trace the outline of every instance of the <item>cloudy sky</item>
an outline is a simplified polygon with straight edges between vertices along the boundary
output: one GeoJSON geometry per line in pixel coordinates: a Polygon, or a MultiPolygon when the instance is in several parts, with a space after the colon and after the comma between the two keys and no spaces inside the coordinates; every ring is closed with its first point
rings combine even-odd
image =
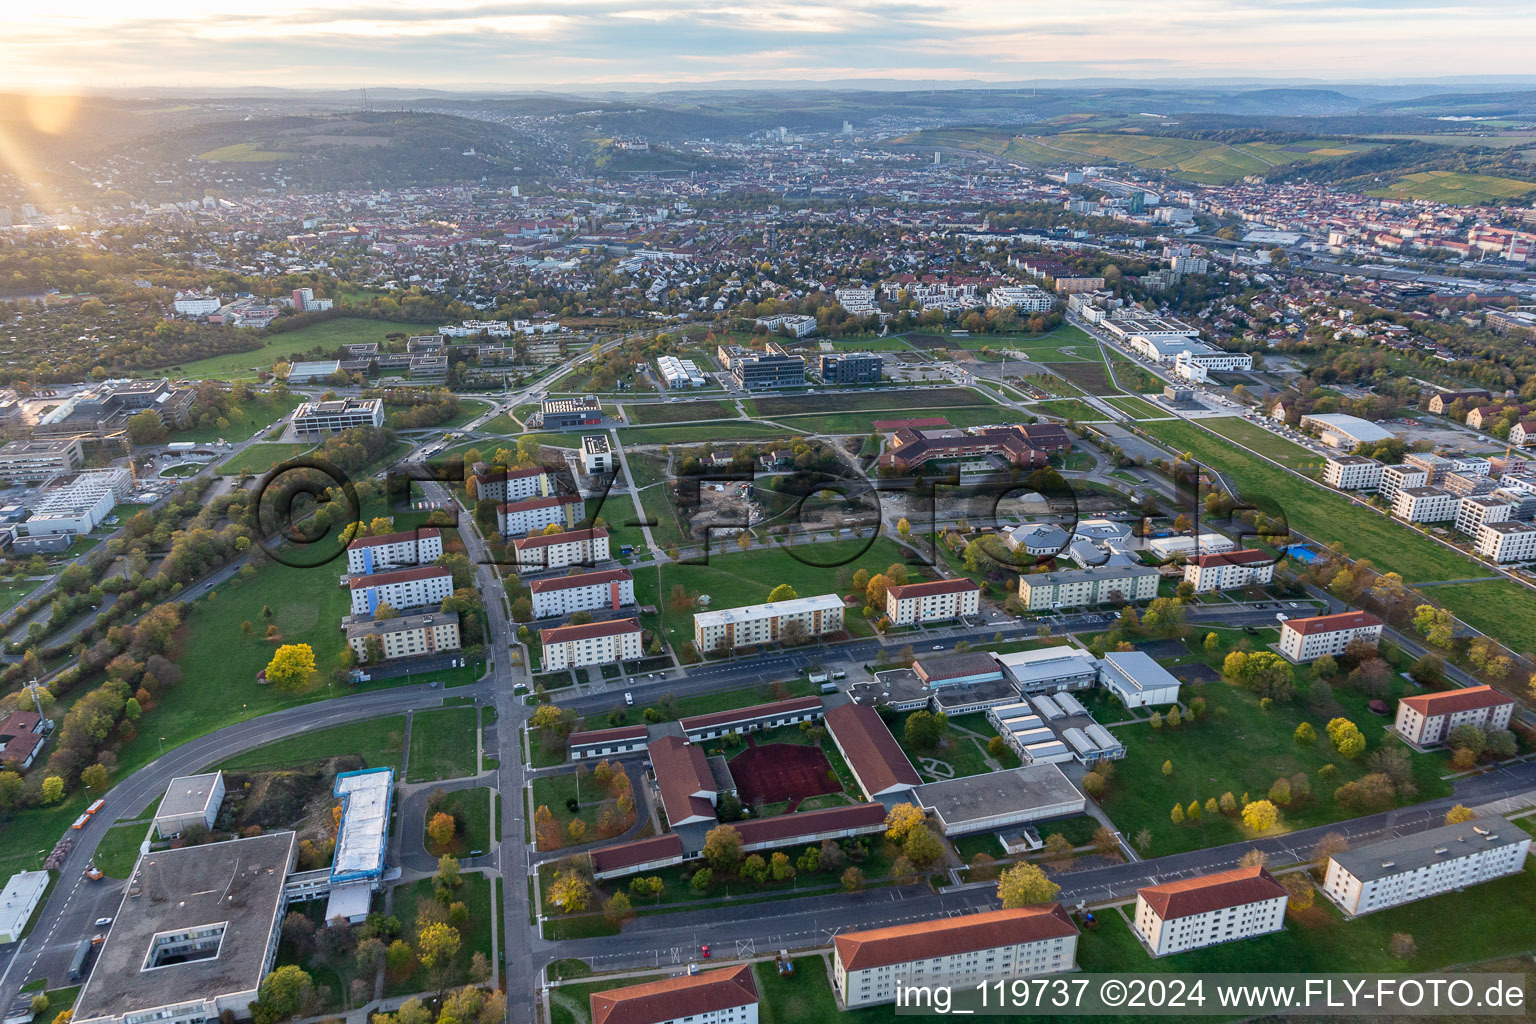
{"type": "Polygon", "coordinates": [[[799,3],[767,0],[319,0],[61,0],[24,0],[8,13],[0,86],[339,86],[431,85],[446,88],[555,85],[640,86],[657,83],[870,78],[1013,81],[1037,78],[1306,77],[1337,81],[1531,73],[1536,69],[1536,4],[1526,0],[1485,0],[1464,4],[1433,0],[1075,0],[843,0],[799,3]]]}

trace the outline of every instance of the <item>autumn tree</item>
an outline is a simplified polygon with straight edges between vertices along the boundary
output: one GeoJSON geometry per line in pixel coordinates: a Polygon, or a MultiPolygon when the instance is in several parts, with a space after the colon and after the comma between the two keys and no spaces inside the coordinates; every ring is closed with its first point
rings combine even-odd
{"type": "Polygon", "coordinates": [[[1449,826],[1473,820],[1477,817],[1476,812],[1462,804],[1458,803],[1446,812],[1444,823],[1449,826]]]}
{"type": "Polygon", "coordinates": [[[298,693],[305,689],[316,672],[316,660],[310,644],[296,644],[286,644],[278,647],[266,668],[266,678],[277,690],[287,693],[298,693]]]}
{"type": "Polygon", "coordinates": [[[734,869],[741,861],[743,841],[738,830],[730,825],[720,825],[707,831],[702,852],[705,858],[715,870],[726,871],[734,869]]]}
{"type": "Polygon", "coordinates": [[[1278,817],[1278,812],[1274,803],[1269,800],[1265,799],[1249,802],[1243,807],[1242,819],[1246,827],[1260,833],[1267,831],[1277,823],[1278,817]]]}
{"type": "Polygon", "coordinates": [[[1060,886],[1049,879],[1039,866],[1025,861],[1004,872],[999,878],[997,894],[1005,910],[1052,902],[1060,891],[1060,886]]]}
{"type": "Polygon", "coordinates": [[[1294,911],[1301,911],[1310,908],[1315,903],[1315,890],[1306,872],[1293,872],[1283,876],[1280,880],[1288,895],[1288,908],[1294,911]]]}
{"type": "Polygon", "coordinates": [[[546,903],[564,913],[573,913],[586,910],[590,902],[591,890],[587,880],[574,871],[565,871],[557,874],[546,895],[546,903]]]}
{"type": "Polygon", "coordinates": [[[445,812],[438,812],[432,818],[426,827],[427,836],[434,846],[441,847],[447,847],[453,840],[457,831],[457,822],[452,814],[445,812]]]}

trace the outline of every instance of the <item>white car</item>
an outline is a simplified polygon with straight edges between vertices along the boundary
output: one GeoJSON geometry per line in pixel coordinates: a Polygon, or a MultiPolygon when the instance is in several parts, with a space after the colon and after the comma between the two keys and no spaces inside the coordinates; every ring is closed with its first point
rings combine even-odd
{"type": "Polygon", "coordinates": [[[624,698],[626,705],[633,705],[634,701],[632,692],[625,691],[624,698]]]}
{"type": "Polygon", "coordinates": [[[102,928],[107,927],[111,925],[114,919],[113,917],[103,917],[96,920],[93,927],[102,928]]]}

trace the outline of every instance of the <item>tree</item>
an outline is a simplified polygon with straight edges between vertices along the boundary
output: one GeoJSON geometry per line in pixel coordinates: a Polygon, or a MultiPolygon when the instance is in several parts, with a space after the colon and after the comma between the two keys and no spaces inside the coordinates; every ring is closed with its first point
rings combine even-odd
{"type": "Polygon", "coordinates": [[[1149,850],[1152,843],[1152,836],[1149,829],[1144,827],[1137,832],[1134,843],[1138,851],[1144,854],[1149,850]]]}
{"type": "Polygon", "coordinates": [[[1052,902],[1060,891],[1060,886],[1047,878],[1042,869],[1033,863],[1023,862],[1004,872],[998,880],[998,896],[1004,909],[1013,909],[1052,902]]]}
{"type": "Polygon", "coordinates": [[[1352,721],[1341,717],[1336,717],[1328,722],[1325,729],[1336,750],[1345,757],[1356,758],[1365,752],[1366,741],[1359,729],[1352,721]]]}
{"type": "Polygon", "coordinates": [[[1260,833],[1267,831],[1277,823],[1278,817],[1278,812],[1274,803],[1266,799],[1247,803],[1243,808],[1242,819],[1246,827],[1260,833]]]}
{"type": "Polygon", "coordinates": [[[740,873],[743,878],[762,884],[767,881],[769,874],[766,860],[760,854],[754,853],[745,858],[740,868],[740,873]]]}
{"type": "Polygon", "coordinates": [[[768,594],[767,601],[771,603],[796,600],[798,595],[795,589],[787,583],[781,583],[773,588],[768,594]]]}
{"type": "Polygon", "coordinates": [[[630,893],[637,897],[650,897],[659,898],[665,887],[665,881],[657,876],[633,877],[629,884],[630,893]]]}
{"type": "Polygon", "coordinates": [[[168,440],[170,434],[159,414],[151,410],[145,410],[127,419],[126,425],[131,443],[138,446],[161,444],[168,440]]]}
{"type": "Polygon", "coordinates": [[[283,644],[275,652],[266,669],[266,678],[279,692],[296,693],[307,687],[316,670],[316,660],[310,644],[283,644]]]}
{"type": "Polygon", "coordinates": [[[1294,911],[1301,911],[1310,908],[1315,903],[1315,890],[1305,871],[1299,871],[1284,875],[1280,880],[1288,895],[1288,908],[1294,911]]]}
{"type": "Polygon", "coordinates": [[[1334,855],[1345,851],[1349,849],[1348,839],[1342,833],[1334,832],[1329,832],[1322,837],[1314,847],[1313,856],[1316,860],[1323,861],[1334,855]]]}
{"type": "Polygon", "coordinates": [[[1411,933],[1399,932],[1392,935],[1389,941],[1389,950],[1394,957],[1401,960],[1405,960],[1415,955],[1417,951],[1416,943],[1411,933]]]}
{"type": "Polygon", "coordinates": [[[1215,652],[1220,647],[1220,638],[1215,632],[1208,632],[1203,643],[1204,649],[1208,652],[1215,652]]]}
{"type": "Polygon", "coordinates": [[[426,833],[432,844],[438,847],[445,847],[453,841],[457,831],[457,822],[452,814],[445,812],[437,812],[427,824],[426,833]]]}
{"type": "Polygon", "coordinates": [[[1239,867],[1263,867],[1267,865],[1269,860],[1268,854],[1262,850],[1255,848],[1251,848],[1239,859],[1239,867]]]}
{"type": "Polygon", "coordinates": [[[44,804],[51,804],[56,803],[63,798],[65,790],[64,782],[62,778],[56,775],[49,775],[42,780],[41,787],[41,794],[44,804]]]}
{"type": "Polygon", "coordinates": [[[402,940],[394,939],[387,948],[385,957],[386,969],[391,975],[402,976],[410,971],[415,960],[415,953],[411,946],[402,940]]]}
{"type": "Polygon", "coordinates": [[[1174,770],[1170,760],[1165,759],[1161,767],[1161,773],[1166,777],[1171,776],[1174,770]]]}
{"type": "Polygon", "coordinates": [[[1182,723],[1182,717],[1179,709],[1177,705],[1171,707],[1165,718],[1166,724],[1171,728],[1178,728],[1182,723]]]}
{"type": "Polygon", "coordinates": [[[1447,737],[1447,744],[1454,749],[1467,749],[1479,755],[1487,748],[1487,734],[1480,727],[1465,722],[1451,729],[1447,737]]]}
{"type": "Polygon", "coordinates": [[[446,854],[438,857],[437,870],[434,876],[434,882],[435,888],[450,891],[459,887],[462,883],[460,863],[457,858],[446,854]]]}
{"type": "Polygon", "coordinates": [[[314,990],[311,976],[299,966],[290,964],[279,967],[265,977],[258,988],[258,1001],[267,1020],[276,1021],[283,1020],[300,1014],[307,1008],[312,999],[314,990]]]}
{"type": "Polygon", "coordinates": [[[1220,813],[1220,807],[1217,798],[1211,797],[1206,800],[1203,809],[1204,814],[1213,816],[1220,813]]]}
{"type": "Polygon", "coordinates": [[[713,868],[720,871],[730,871],[741,861],[743,841],[738,830],[730,825],[720,825],[706,832],[703,855],[713,868]]]}
{"type": "Polygon", "coordinates": [[[849,866],[843,872],[840,878],[841,887],[845,892],[853,893],[862,892],[866,884],[863,872],[857,866],[849,866]]]}
{"type": "Polygon", "coordinates": [[[1229,815],[1235,813],[1237,809],[1237,804],[1234,795],[1229,791],[1222,794],[1219,800],[1219,805],[1221,812],[1229,815]]]}
{"type": "Polygon", "coordinates": [[[703,894],[713,885],[713,871],[706,867],[695,871],[690,880],[691,887],[697,892],[703,894]]]}
{"type": "Polygon", "coordinates": [[[1292,795],[1290,781],[1285,778],[1279,778],[1273,783],[1268,792],[1269,801],[1277,806],[1287,806],[1291,803],[1292,795]]]}
{"type": "Polygon", "coordinates": [[[94,792],[99,792],[105,789],[109,780],[109,772],[106,766],[98,762],[81,771],[80,780],[86,787],[94,792]]]}
{"type": "Polygon", "coordinates": [[[589,904],[591,892],[590,887],[586,880],[574,871],[566,871],[557,874],[546,895],[546,903],[564,913],[572,913],[586,910],[589,904]]]}
{"type": "Polygon", "coordinates": [[[462,938],[458,930],[451,925],[443,922],[434,922],[419,929],[417,947],[420,962],[432,975],[439,997],[446,988],[450,969],[462,946],[462,938]]]}
{"type": "Polygon", "coordinates": [[[1297,727],[1293,735],[1295,742],[1299,745],[1310,745],[1314,743],[1316,739],[1316,734],[1315,729],[1309,722],[1301,722],[1297,727]]]}
{"type": "Polygon", "coordinates": [[[580,818],[572,818],[567,827],[567,833],[572,843],[577,844],[581,843],[585,835],[586,829],[586,822],[580,818]]]}
{"type": "Polygon", "coordinates": [[[1449,826],[1473,820],[1477,817],[1476,812],[1462,804],[1458,803],[1446,812],[1444,823],[1449,826]]]}
{"type": "Polygon", "coordinates": [[[947,716],[942,712],[934,713],[921,709],[911,714],[907,720],[904,730],[904,739],[907,744],[918,749],[927,750],[935,748],[943,737],[947,723],[947,716]]]}
{"type": "Polygon", "coordinates": [[[621,892],[616,892],[604,903],[603,915],[609,926],[619,927],[633,916],[633,910],[631,902],[628,896],[621,892]]]}
{"type": "Polygon", "coordinates": [[[926,825],[926,814],[920,807],[910,803],[902,803],[891,808],[886,817],[886,838],[895,843],[902,843],[912,831],[926,825]]]}
{"type": "Polygon", "coordinates": [[[1203,814],[1201,802],[1197,799],[1191,802],[1186,810],[1186,820],[1193,822],[1199,822],[1203,814]]]}
{"type": "Polygon", "coordinates": [[[777,881],[783,881],[795,877],[796,871],[787,854],[782,851],[775,851],[770,857],[770,876],[777,881]]]}
{"type": "Polygon", "coordinates": [[[905,539],[910,535],[911,527],[907,518],[903,517],[898,520],[897,527],[897,531],[900,536],[905,539]]]}
{"type": "Polygon", "coordinates": [[[1162,728],[1164,724],[1163,716],[1160,712],[1154,711],[1150,714],[1149,723],[1154,730],[1158,730],[1162,728]]]}
{"type": "Polygon", "coordinates": [[[1176,802],[1173,806],[1170,812],[1170,820],[1175,824],[1182,824],[1185,820],[1185,812],[1182,804],[1176,802]]]}
{"type": "Polygon", "coordinates": [[[1092,841],[1094,851],[1100,856],[1108,858],[1119,854],[1119,843],[1118,838],[1113,830],[1107,826],[1101,826],[1095,831],[1092,841]]]}

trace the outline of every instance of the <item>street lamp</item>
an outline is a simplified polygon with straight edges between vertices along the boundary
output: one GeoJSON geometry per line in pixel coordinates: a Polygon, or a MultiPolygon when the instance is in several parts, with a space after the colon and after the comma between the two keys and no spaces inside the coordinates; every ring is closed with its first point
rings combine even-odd
{"type": "Polygon", "coordinates": [[[165,737],[159,737],[159,741],[160,755],[163,756],[163,743],[165,737]]]}

